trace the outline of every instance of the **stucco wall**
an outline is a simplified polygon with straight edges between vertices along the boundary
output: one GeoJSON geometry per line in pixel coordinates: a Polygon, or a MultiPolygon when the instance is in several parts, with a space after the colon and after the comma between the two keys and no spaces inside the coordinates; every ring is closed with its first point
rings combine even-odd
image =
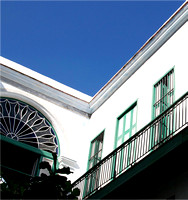
{"type": "Polygon", "coordinates": [[[20,88],[16,85],[12,85],[8,83],[1,80],[1,96],[13,98],[23,101],[31,105],[40,111],[50,121],[56,132],[59,141],[60,147],[60,152],[59,156],[63,156],[76,161],[80,168],[74,171],[76,172],[68,177],[73,180],[78,177],[82,175],[85,171],[85,167],[83,167],[83,158],[88,157],[85,154],[85,149],[83,148],[84,144],[84,139],[87,134],[87,126],[89,119],[82,115],[65,108],[52,102],[47,99],[41,98],[35,94],[35,95],[27,91],[22,88],[20,88]]]}
{"type": "MultiPolygon", "coordinates": [[[[122,113],[132,104],[137,100],[137,131],[139,130],[152,120],[153,87],[156,82],[165,75],[168,71],[174,67],[175,79],[175,101],[187,91],[188,78],[187,80],[188,65],[187,58],[188,46],[187,48],[188,40],[187,34],[188,32],[188,23],[186,23],[154,54],[109,98],[93,113],[90,119],[82,113],[70,109],[69,105],[66,109],[65,104],[57,103],[51,99],[50,94],[48,98],[40,92],[41,83],[35,82],[36,90],[31,87],[28,91],[23,85],[14,83],[14,80],[2,79],[0,84],[1,92],[1,96],[12,97],[19,99],[35,107],[45,115],[52,124],[58,136],[60,144],[60,155],[77,161],[77,162],[80,167],[70,178],[74,180],[83,174],[86,170],[88,158],[90,143],[101,131],[105,130],[103,150],[103,158],[114,149],[114,143],[117,119],[118,116],[122,113]]],[[[76,106],[81,105],[86,113],[89,108],[89,104],[85,105],[91,100],[88,97],[79,104],[80,100],[78,98],[70,97],[73,99],[76,106]]],[[[55,89],[49,88],[51,93],[55,92],[56,98],[59,102],[62,94],[55,89]]],[[[23,76],[23,80],[31,81],[28,77],[19,74],[19,76],[23,76]]],[[[46,83],[48,83],[48,79],[46,79],[45,88],[41,88],[42,90],[47,92],[46,83]]],[[[58,89],[61,89],[61,85],[57,83],[58,89]]],[[[56,87],[56,82],[53,82],[53,86],[56,87]]],[[[66,88],[66,93],[69,92],[69,88],[66,88]]]]}
{"type": "Polygon", "coordinates": [[[175,79],[175,101],[187,91],[188,79],[186,78],[188,70],[187,54],[188,50],[188,40],[187,36],[188,30],[188,22],[182,27],[176,33],[135,72],[116,92],[93,114],[90,121],[90,141],[94,138],[105,128],[104,144],[103,149],[103,157],[110,153],[114,147],[114,143],[117,117],[122,113],[133,103],[137,100],[137,131],[139,130],[152,120],[152,113],[153,91],[154,84],[161,78],[169,71],[174,67],[175,79]]]}

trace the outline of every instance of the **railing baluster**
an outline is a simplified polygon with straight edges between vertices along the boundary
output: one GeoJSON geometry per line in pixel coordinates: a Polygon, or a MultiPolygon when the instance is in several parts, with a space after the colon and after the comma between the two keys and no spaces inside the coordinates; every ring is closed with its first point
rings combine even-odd
{"type": "Polygon", "coordinates": [[[76,181],[73,184],[74,188],[78,187],[81,190],[79,199],[84,199],[89,197],[91,195],[97,190],[109,183],[112,180],[118,177],[122,173],[127,170],[136,162],[138,162],[142,159],[149,153],[156,149],[160,146],[160,143],[163,143],[170,139],[176,132],[188,123],[187,100],[188,92],[182,98],[174,103],[155,119],[120,146],[97,164],[76,181]]]}
{"type": "Polygon", "coordinates": [[[185,104],[185,123],[187,123],[187,112],[188,114],[187,109],[187,99],[186,97],[185,104]]]}
{"type": "Polygon", "coordinates": [[[182,103],[182,126],[183,124],[183,118],[184,114],[183,116],[184,112],[183,106],[184,104],[184,100],[182,103]]]}
{"type": "Polygon", "coordinates": [[[180,105],[178,105],[179,109],[178,110],[179,116],[178,114],[179,118],[178,123],[179,121],[178,126],[178,130],[180,127],[180,105]]]}
{"type": "Polygon", "coordinates": [[[141,147],[140,149],[141,145],[141,134],[139,134],[138,139],[139,143],[138,141],[138,160],[140,158],[141,152],[141,147]]]}

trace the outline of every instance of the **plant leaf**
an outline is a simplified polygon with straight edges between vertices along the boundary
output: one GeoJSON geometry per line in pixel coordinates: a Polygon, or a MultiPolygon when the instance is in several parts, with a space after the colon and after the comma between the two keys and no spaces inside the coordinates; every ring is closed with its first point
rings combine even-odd
{"type": "Polygon", "coordinates": [[[77,196],[81,195],[80,194],[80,190],[78,188],[74,188],[71,194],[76,197],[77,196]]]}
{"type": "Polygon", "coordinates": [[[66,180],[67,182],[67,177],[58,175],[56,175],[55,174],[54,179],[58,184],[65,184],[66,180]]]}
{"type": "Polygon", "coordinates": [[[44,161],[40,163],[39,168],[40,169],[47,169],[50,173],[51,171],[51,167],[49,163],[45,161],[44,161]]]}
{"type": "Polygon", "coordinates": [[[70,167],[64,167],[61,169],[59,169],[55,172],[62,174],[67,174],[67,175],[71,173],[74,173],[70,171],[70,167]]]}
{"type": "Polygon", "coordinates": [[[47,175],[43,173],[41,173],[41,177],[43,178],[48,176],[47,175]]]}

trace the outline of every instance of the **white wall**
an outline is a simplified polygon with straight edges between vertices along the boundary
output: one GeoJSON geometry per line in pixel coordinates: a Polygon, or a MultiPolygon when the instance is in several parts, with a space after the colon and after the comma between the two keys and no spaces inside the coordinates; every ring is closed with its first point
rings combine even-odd
{"type": "MultiPolygon", "coordinates": [[[[187,76],[187,65],[188,39],[187,35],[188,31],[188,23],[186,23],[152,56],[106,101],[93,113],[91,119],[90,119],[78,112],[73,111],[53,102],[47,98],[36,92],[34,93],[19,85],[15,85],[7,81],[1,82],[0,86],[1,88],[1,95],[16,97],[32,105],[42,112],[51,122],[54,127],[59,139],[61,152],[61,156],[67,157],[77,161],[80,169],[71,176],[71,180],[74,180],[83,174],[86,170],[89,151],[90,143],[99,133],[105,129],[103,152],[103,158],[114,149],[114,143],[117,117],[122,113],[133,103],[137,100],[137,131],[151,121],[152,109],[153,85],[169,71],[173,66],[175,71],[175,99],[177,99],[184,94],[187,90],[188,81],[187,76]]],[[[52,84],[55,86],[56,82],[52,84]]],[[[57,85],[59,89],[61,86],[57,85]]],[[[56,92],[55,94],[60,94],[56,92]]]]}
{"type": "Polygon", "coordinates": [[[103,158],[112,151],[114,147],[114,143],[117,117],[122,113],[133,103],[137,100],[137,131],[139,130],[152,120],[152,116],[153,88],[154,84],[165,75],[168,71],[174,67],[175,75],[175,100],[182,96],[187,91],[188,79],[187,80],[188,64],[187,54],[188,50],[188,39],[187,35],[188,31],[188,23],[186,23],[152,56],[114,93],[92,116],[90,122],[90,141],[94,138],[105,128],[104,144],[103,149],[103,158]]]}
{"type": "Polygon", "coordinates": [[[43,113],[46,118],[50,121],[56,132],[59,140],[60,146],[60,155],[76,161],[80,168],[81,169],[75,170],[74,174],[68,177],[73,180],[78,177],[82,175],[85,171],[85,164],[83,167],[83,158],[88,157],[85,154],[85,149],[83,148],[84,144],[84,139],[87,134],[86,129],[87,131],[87,126],[89,119],[77,113],[55,104],[51,102],[47,99],[41,98],[26,91],[21,88],[11,85],[5,82],[1,82],[1,96],[10,97],[18,99],[27,103],[31,105],[43,113]]]}

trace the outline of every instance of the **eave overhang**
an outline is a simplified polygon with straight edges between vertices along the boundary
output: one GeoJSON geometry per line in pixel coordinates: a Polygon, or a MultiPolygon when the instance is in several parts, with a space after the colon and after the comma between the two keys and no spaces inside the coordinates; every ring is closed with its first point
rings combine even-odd
{"type": "MultiPolygon", "coordinates": [[[[13,85],[13,86],[28,92],[39,97],[47,100],[65,108],[71,110],[87,117],[89,117],[90,110],[88,102],[92,98],[80,92],[66,86],[51,79],[33,71],[18,64],[2,57],[0,57],[0,71],[1,81],[13,85]]],[[[1,95],[5,93],[5,92],[2,87],[1,91],[1,95]]]]}

